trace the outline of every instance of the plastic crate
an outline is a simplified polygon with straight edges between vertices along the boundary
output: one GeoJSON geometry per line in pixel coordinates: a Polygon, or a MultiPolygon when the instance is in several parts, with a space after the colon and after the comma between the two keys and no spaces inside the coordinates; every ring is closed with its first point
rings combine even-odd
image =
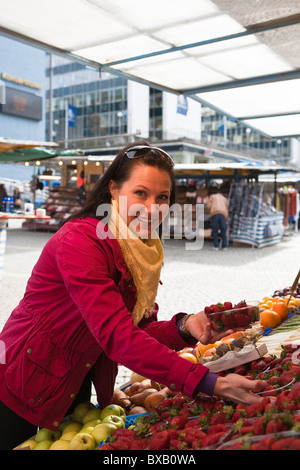
{"type": "Polygon", "coordinates": [[[128,415],[126,418],[125,424],[125,428],[129,428],[132,425],[134,425],[136,420],[139,416],[147,415],[151,414],[149,412],[145,412],[145,413],[136,414],[132,415],[128,415]]]}

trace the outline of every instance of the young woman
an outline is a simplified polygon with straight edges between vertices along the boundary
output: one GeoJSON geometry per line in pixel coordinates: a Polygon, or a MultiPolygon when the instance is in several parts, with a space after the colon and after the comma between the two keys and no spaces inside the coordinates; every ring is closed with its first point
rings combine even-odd
{"type": "Polygon", "coordinates": [[[221,338],[210,330],[209,323],[203,312],[192,315],[178,313],[167,321],[157,321],[158,307],[155,302],[163,259],[162,244],[156,232],[166,214],[165,207],[174,202],[175,183],[172,158],[161,150],[141,142],[122,150],[96,185],[84,209],[60,228],[46,244],[28,282],[24,297],[8,319],[0,336],[5,348],[5,360],[0,361],[0,445],[2,449],[10,449],[35,433],[37,425],[56,430],[65,415],[79,402],[90,399],[91,380],[94,384],[100,408],[109,404],[113,392],[118,363],[142,375],[166,385],[173,391],[180,391],[191,398],[201,391],[230,398],[239,402],[251,403],[261,399],[250,392],[259,384],[237,375],[219,377],[200,364],[194,364],[178,356],[176,351],[200,341],[206,344],[221,338]]]}

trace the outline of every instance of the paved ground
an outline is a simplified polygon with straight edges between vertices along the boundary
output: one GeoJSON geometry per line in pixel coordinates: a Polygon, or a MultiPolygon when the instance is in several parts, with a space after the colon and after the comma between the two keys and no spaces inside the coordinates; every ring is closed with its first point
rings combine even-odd
{"type": "MultiPolygon", "coordinates": [[[[236,302],[242,299],[251,300],[260,299],[266,295],[272,294],[276,289],[291,285],[300,267],[300,233],[291,232],[280,244],[259,249],[244,245],[232,246],[225,252],[212,250],[212,242],[208,239],[201,250],[186,250],[186,243],[195,243],[182,240],[168,240],[164,242],[165,260],[161,278],[164,284],[159,288],[157,301],[160,307],[160,319],[167,319],[181,310],[188,313],[200,311],[205,305],[227,300],[236,302]]],[[[23,296],[28,278],[34,265],[40,254],[43,247],[52,234],[48,233],[22,231],[15,222],[11,221],[7,233],[7,240],[2,284],[0,288],[1,309],[0,314],[0,330],[13,309],[23,296]]],[[[121,366],[118,378],[118,384],[122,384],[128,380],[131,373],[121,366]]]]}

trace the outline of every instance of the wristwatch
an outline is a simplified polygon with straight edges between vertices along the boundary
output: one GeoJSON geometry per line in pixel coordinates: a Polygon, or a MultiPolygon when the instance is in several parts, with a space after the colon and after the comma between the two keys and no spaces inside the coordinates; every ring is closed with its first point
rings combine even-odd
{"type": "Polygon", "coordinates": [[[180,330],[183,334],[192,336],[190,332],[186,329],[185,322],[186,324],[187,319],[193,315],[195,314],[187,314],[189,315],[185,315],[182,319],[180,324],[179,327],[180,330]]]}

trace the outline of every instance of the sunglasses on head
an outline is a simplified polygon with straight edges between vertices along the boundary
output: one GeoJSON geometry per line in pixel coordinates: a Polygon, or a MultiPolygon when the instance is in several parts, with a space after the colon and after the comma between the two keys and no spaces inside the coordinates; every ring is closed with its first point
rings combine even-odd
{"type": "Polygon", "coordinates": [[[174,165],[174,161],[170,155],[163,150],[157,147],[138,145],[140,146],[135,146],[129,149],[125,152],[123,156],[126,156],[131,159],[138,158],[140,158],[151,152],[155,154],[156,153],[160,155],[160,156],[163,155],[169,162],[173,167],[174,165]]]}

